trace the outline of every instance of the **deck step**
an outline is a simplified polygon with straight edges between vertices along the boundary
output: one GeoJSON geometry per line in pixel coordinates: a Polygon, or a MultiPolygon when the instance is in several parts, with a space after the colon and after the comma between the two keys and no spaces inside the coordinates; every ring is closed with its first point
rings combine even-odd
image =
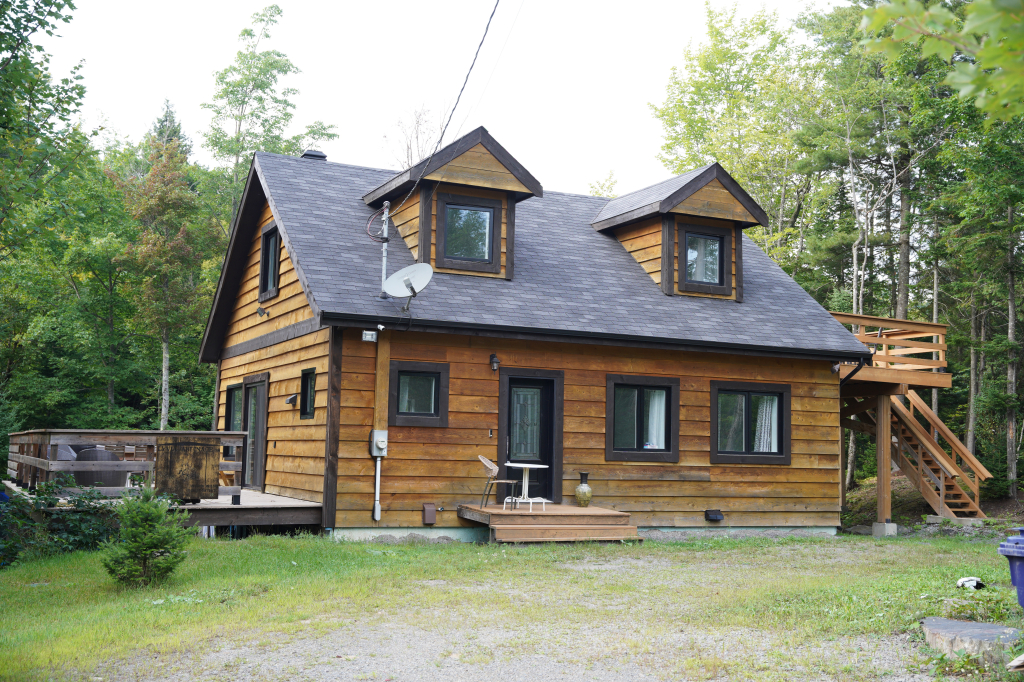
{"type": "Polygon", "coordinates": [[[493,540],[499,542],[537,542],[560,541],[612,541],[638,538],[637,527],[627,525],[594,524],[580,525],[576,524],[540,525],[503,525],[491,524],[493,540]]]}
{"type": "Polygon", "coordinates": [[[563,525],[586,526],[590,525],[605,526],[628,526],[630,522],[630,515],[626,513],[616,514],[539,514],[503,514],[499,512],[490,512],[489,517],[489,524],[494,525],[508,526],[525,525],[535,526],[542,525],[563,525]]]}

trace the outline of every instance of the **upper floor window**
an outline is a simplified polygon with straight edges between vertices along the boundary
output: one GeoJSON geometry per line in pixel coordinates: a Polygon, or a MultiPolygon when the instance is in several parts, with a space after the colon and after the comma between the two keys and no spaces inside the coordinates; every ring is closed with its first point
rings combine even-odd
{"type": "Polygon", "coordinates": [[[501,266],[501,235],[500,230],[502,206],[500,200],[443,193],[437,194],[436,256],[437,267],[483,272],[499,273],[501,266]]]}
{"type": "Polygon", "coordinates": [[[606,460],[677,462],[678,453],[679,380],[675,378],[607,375],[606,440],[606,460]]]}
{"type": "Polygon", "coordinates": [[[766,463],[789,464],[790,456],[789,449],[791,410],[790,401],[791,391],[788,385],[711,381],[711,432],[712,438],[711,463],[766,463]]]}
{"type": "Polygon", "coordinates": [[[686,248],[686,282],[720,285],[723,270],[721,261],[723,251],[721,237],[688,233],[686,248]]]}
{"type": "MultiPolygon", "coordinates": [[[[678,291],[683,292],[690,292],[728,296],[733,294],[734,255],[733,250],[734,230],[730,228],[680,223],[678,229],[678,291]]],[[[740,282],[739,260],[736,259],[736,282],[740,282]]]]}
{"type": "Polygon", "coordinates": [[[259,288],[259,302],[275,297],[278,291],[280,255],[280,237],[276,227],[265,231],[262,236],[259,288]]]}

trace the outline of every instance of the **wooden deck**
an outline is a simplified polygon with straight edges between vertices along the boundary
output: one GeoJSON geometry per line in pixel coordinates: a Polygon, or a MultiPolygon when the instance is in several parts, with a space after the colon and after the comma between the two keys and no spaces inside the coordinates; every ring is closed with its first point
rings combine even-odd
{"type": "Polygon", "coordinates": [[[565,542],[588,541],[619,541],[629,539],[638,539],[637,528],[630,524],[630,514],[593,506],[585,508],[567,504],[547,504],[545,511],[535,502],[532,512],[528,506],[518,509],[504,509],[499,505],[482,506],[471,504],[458,505],[458,517],[489,526],[491,542],[565,542]]]}
{"type": "Polygon", "coordinates": [[[231,495],[224,495],[215,500],[204,500],[195,504],[182,504],[178,508],[189,512],[190,516],[187,525],[216,526],[242,525],[247,526],[291,525],[320,525],[322,520],[322,504],[265,493],[254,490],[242,488],[239,505],[231,505],[231,495]]]}
{"type": "Polygon", "coordinates": [[[872,363],[858,369],[856,364],[843,364],[840,368],[840,379],[849,379],[849,383],[884,383],[922,387],[951,388],[951,374],[946,372],[947,364],[945,356],[947,348],[945,341],[948,325],[832,312],[833,317],[842,324],[849,325],[855,337],[874,351],[872,363]]]}

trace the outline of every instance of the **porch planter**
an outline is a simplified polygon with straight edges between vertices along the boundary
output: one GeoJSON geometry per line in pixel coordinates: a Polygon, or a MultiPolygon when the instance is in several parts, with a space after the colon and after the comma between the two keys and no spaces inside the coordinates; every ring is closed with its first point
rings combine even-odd
{"type": "Polygon", "coordinates": [[[1024,571],[1024,527],[1015,528],[1019,535],[1010,537],[999,546],[998,552],[1008,558],[1012,584],[1017,589],[1018,603],[1024,608],[1024,571]]]}
{"type": "Polygon", "coordinates": [[[593,495],[592,490],[588,483],[589,472],[580,472],[580,476],[581,480],[579,485],[575,488],[575,496],[578,506],[583,507],[587,507],[591,502],[593,495]]]}

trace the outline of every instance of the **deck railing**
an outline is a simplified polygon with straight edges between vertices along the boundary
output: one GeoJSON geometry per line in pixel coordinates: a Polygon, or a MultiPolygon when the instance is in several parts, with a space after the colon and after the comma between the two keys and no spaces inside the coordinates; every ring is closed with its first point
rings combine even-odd
{"type": "Polygon", "coordinates": [[[232,484],[217,486],[219,495],[239,496],[241,492],[238,474],[243,469],[243,462],[225,459],[229,449],[244,454],[247,434],[243,432],[92,430],[33,430],[9,434],[8,477],[24,488],[33,490],[38,483],[54,480],[58,472],[83,473],[116,472],[122,484],[95,486],[98,491],[109,497],[117,497],[133,487],[127,484],[129,475],[136,472],[143,475],[142,485],[152,486],[157,458],[174,456],[170,451],[162,453],[157,440],[169,437],[213,439],[220,446],[219,482],[232,484]],[[109,453],[107,461],[82,461],[77,457],[83,446],[109,453]]]}
{"type": "MultiPolygon", "coordinates": [[[[945,339],[949,325],[834,312],[830,313],[838,321],[848,326],[855,337],[870,348],[874,353],[870,367],[872,371],[860,371],[855,378],[860,381],[884,381],[934,387],[949,387],[952,379],[945,374],[947,345],[945,339]]],[[[843,375],[849,374],[851,370],[847,368],[843,375]]]]}

